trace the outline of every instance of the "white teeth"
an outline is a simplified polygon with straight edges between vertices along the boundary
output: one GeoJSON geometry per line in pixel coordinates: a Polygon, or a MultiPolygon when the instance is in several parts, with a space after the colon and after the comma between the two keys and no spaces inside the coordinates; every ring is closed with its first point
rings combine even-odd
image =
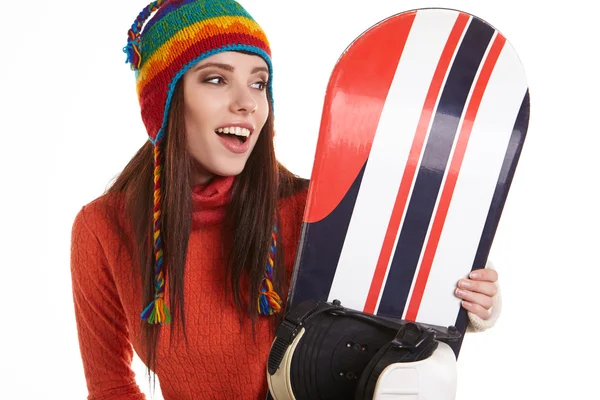
{"type": "Polygon", "coordinates": [[[220,128],[215,131],[219,133],[232,134],[239,136],[248,137],[250,134],[250,130],[246,129],[247,128],[235,127],[227,127],[223,128],[220,128]]]}

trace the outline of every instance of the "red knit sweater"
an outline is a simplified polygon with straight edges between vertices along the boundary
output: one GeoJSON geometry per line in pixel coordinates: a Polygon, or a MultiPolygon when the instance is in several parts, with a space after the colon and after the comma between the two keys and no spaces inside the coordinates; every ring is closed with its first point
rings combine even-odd
{"type": "MultiPolygon", "coordinates": [[[[170,326],[163,327],[157,355],[157,374],[165,400],[206,399],[263,399],[267,392],[266,377],[266,364],[273,337],[266,317],[260,317],[256,327],[256,341],[253,340],[250,323],[240,324],[231,296],[225,297],[224,290],[230,284],[225,278],[224,259],[219,249],[220,237],[219,231],[232,180],[220,179],[205,187],[198,186],[193,189],[194,208],[193,225],[186,264],[185,289],[186,325],[189,347],[181,340],[176,340],[169,348],[170,326]]],[[[145,399],[136,382],[131,366],[134,349],[143,361],[144,354],[140,337],[140,314],[143,309],[140,278],[132,273],[132,260],[126,250],[117,252],[119,239],[112,230],[103,210],[104,197],[100,197],[82,208],[75,218],[72,230],[71,268],[75,309],[80,347],[90,399],[145,399]]],[[[306,197],[306,189],[293,196],[280,201],[280,236],[285,244],[284,259],[287,270],[291,272],[297,247],[306,197]]]]}

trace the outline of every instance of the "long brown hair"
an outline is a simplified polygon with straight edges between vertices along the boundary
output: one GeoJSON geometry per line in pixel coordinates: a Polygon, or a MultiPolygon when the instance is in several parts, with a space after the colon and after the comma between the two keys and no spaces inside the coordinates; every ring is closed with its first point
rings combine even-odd
{"type": "MultiPolygon", "coordinates": [[[[223,243],[231,243],[227,248],[228,259],[227,272],[230,282],[230,289],[241,321],[249,317],[254,333],[254,324],[258,316],[257,303],[260,282],[264,273],[273,226],[276,215],[278,198],[290,196],[306,185],[307,181],[293,174],[276,160],[273,141],[274,131],[272,105],[269,99],[269,115],[242,173],[235,178],[222,231],[223,243]],[[248,282],[250,287],[242,287],[242,282],[248,282]]],[[[174,89],[166,130],[162,186],[163,194],[161,213],[163,217],[161,230],[164,254],[165,268],[164,272],[169,288],[172,328],[175,332],[179,322],[186,344],[185,325],[184,284],[185,263],[191,227],[192,200],[190,179],[194,162],[187,150],[183,109],[183,87],[181,78],[174,89]]],[[[153,203],[153,145],[148,141],[138,151],[106,192],[121,200],[118,206],[107,208],[113,224],[123,239],[134,262],[132,273],[142,280],[141,304],[147,304],[154,299],[154,262],[152,245],[153,203]],[[135,243],[131,243],[123,233],[117,214],[118,209],[123,209],[135,234],[135,243]]],[[[142,342],[145,346],[146,365],[150,376],[155,371],[158,339],[162,327],[141,321],[142,342]]],[[[285,267],[282,263],[283,241],[279,236],[273,278],[275,289],[283,299],[287,292],[285,267]]],[[[282,315],[277,315],[271,320],[273,330],[280,323],[282,315]]]]}

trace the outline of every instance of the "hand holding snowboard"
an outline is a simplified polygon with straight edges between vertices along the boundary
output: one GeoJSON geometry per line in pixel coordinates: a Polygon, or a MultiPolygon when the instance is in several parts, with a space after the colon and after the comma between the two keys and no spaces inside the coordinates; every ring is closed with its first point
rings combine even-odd
{"type": "Polygon", "coordinates": [[[490,311],[493,305],[493,301],[498,292],[498,287],[496,283],[498,279],[498,273],[492,269],[482,269],[471,272],[468,278],[459,280],[457,287],[456,296],[462,299],[461,304],[466,310],[476,315],[483,320],[488,320],[490,317],[490,311]]]}

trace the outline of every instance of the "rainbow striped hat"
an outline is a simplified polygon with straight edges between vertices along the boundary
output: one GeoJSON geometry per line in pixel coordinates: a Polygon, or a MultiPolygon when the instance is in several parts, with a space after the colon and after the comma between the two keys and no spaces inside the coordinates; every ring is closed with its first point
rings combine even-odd
{"type": "MultiPolygon", "coordinates": [[[[271,50],[265,34],[259,25],[241,5],[233,0],[157,0],[149,4],[137,17],[128,33],[127,45],[123,50],[127,55],[127,62],[135,72],[137,93],[141,108],[141,115],[154,149],[154,226],[153,231],[155,266],[155,299],[143,310],[141,318],[152,324],[170,323],[170,315],[164,299],[165,282],[161,236],[161,174],[163,163],[163,143],[170,103],[176,84],[186,71],[207,57],[224,51],[244,51],[263,57],[269,69],[267,92],[273,105],[271,50]],[[143,26],[153,12],[153,17],[143,26]]],[[[258,300],[259,314],[270,315],[280,310],[280,300],[272,287],[271,281],[277,230],[275,225],[267,265],[265,269],[265,278],[261,284],[261,294],[258,300]]]]}
{"type": "Polygon", "coordinates": [[[217,53],[236,50],[250,52],[262,57],[268,65],[269,70],[268,93],[272,100],[272,73],[271,52],[266,35],[257,23],[240,4],[233,0],[157,0],[148,5],[138,16],[128,33],[128,43],[124,50],[128,56],[126,60],[136,72],[136,83],[143,121],[147,129],[150,140],[155,144],[161,139],[165,129],[170,102],[176,83],[186,71],[202,60],[217,53]],[[145,20],[156,10],[156,12],[140,33],[145,20]]]}

